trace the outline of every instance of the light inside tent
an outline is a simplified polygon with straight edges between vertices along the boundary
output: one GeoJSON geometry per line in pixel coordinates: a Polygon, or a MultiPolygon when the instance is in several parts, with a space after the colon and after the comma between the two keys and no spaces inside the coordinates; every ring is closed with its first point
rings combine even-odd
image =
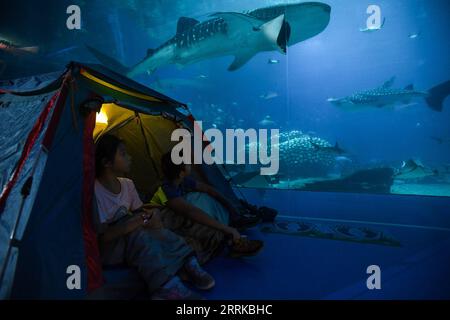
{"type": "Polygon", "coordinates": [[[97,112],[96,117],[96,124],[103,124],[108,125],[108,118],[104,110],[103,109],[99,111],[101,112],[97,112]]]}

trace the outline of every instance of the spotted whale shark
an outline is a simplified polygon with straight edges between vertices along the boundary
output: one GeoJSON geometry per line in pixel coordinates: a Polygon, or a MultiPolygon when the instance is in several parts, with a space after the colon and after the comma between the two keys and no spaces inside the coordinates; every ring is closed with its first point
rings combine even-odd
{"type": "Polygon", "coordinates": [[[321,33],[328,25],[330,20],[331,6],[318,2],[307,2],[303,3],[277,5],[243,13],[229,12],[218,12],[210,15],[206,21],[201,22],[195,19],[187,17],[182,17],[178,19],[176,35],[155,49],[149,49],[145,58],[131,68],[127,68],[117,61],[94,48],[88,47],[97,59],[104,64],[132,78],[144,73],[152,73],[159,68],[168,65],[186,66],[204,60],[222,56],[232,56],[236,57],[227,70],[232,71],[239,69],[260,52],[273,51],[278,51],[284,54],[287,52],[287,47],[311,38],[321,33]]]}
{"type": "Polygon", "coordinates": [[[356,93],[352,95],[341,98],[329,98],[327,101],[340,108],[351,111],[364,109],[368,107],[377,108],[383,108],[395,106],[407,106],[411,104],[413,100],[420,98],[424,98],[430,108],[436,111],[442,111],[445,98],[450,94],[450,81],[447,81],[436,86],[427,91],[416,90],[412,84],[409,85],[402,89],[396,88],[392,88],[396,77],[393,77],[381,86],[374,89],[356,93]]]}

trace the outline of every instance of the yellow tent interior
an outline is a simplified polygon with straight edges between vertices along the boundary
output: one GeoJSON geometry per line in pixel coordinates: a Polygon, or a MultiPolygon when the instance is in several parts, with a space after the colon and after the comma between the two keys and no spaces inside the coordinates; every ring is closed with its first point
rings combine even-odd
{"type": "Polygon", "coordinates": [[[140,113],[122,107],[113,103],[103,104],[96,118],[96,125],[94,131],[94,140],[97,141],[103,135],[107,133],[116,135],[124,141],[126,148],[132,159],[131,171],[128,177],[133,180],[139,193],[145,198],[151,197],[162,181],[162,174],[160,164],[160,160],[163,154],[171,150],[175,143],[171,141],[171,132],[178,127],[178,124],[172,120],[161,115],[152,115],[140,113]]]}

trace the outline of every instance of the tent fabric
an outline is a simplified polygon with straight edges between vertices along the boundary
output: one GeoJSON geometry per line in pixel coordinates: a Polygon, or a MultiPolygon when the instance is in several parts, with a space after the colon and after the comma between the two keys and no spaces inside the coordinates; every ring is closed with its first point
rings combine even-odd
{"type": "Polygon", "coordinates": [[[32,99],[28,97],[16,97],[9,94],[3,95],[0,99],[2,115],[1,131],[5,133],[2,139],[1,146],[2,153],[0,157],[2,159],[0,169],[2,177],[0,200],[0,264],[1,296],[7,296],[10,292],[11,282],[14,276],[18,255],[17,247],[21,240],[33,205],[46,160],[46,154],[40,147],[45,135],[45,129],[48,125],[58,93],[52,92],[45,95],[40,95],[32,99]],[[24,197],[23,187],[27,181],[32,182],[28,195],[24,197]],[[11,123],[19,123],[16,127],[12,128],[11,123]],[[8,262],[8,254],[12,256],[8,262]]]}
{"type": "Polygon", "coordinates": [[[95,113],[90,113],[86,119],[86,123],[83,134],[83,186],[82,197],[83,215],[82,219],[83,227],[83,236],[85,243],[85,252],[87,267],[90,272],[88,272],[88,284],[87,291],[92,292],[103,285],[103,279],[98,244],[96,235],[94,231],[93,219],[94,209],[94,192],[95,170],[95,149],[93,137],[93,133],[95,126],[95,113]]]}
{"type": "MultiPolygon", "coordinates": [[[[171,132],[179,126],[193,130],[193,118],[185,105],[101,66],[71,62],[66,69],[60,72],[0,82],[0,129],[2,133],[0,143],[0,298],[77,299],[86,298],[90,292],[106,287],[99,257],[96,235],[93,229],[93,215],[95,204],[93,189],[94,173],[94,139],[108,132],[115,134],[124,139],[133,160],[131,176],[143,198],[150,196],[156,189],[161,180],[160,157],[175,144],[170,139],[171,132]],[[79,266],[81,287],[76,289],[67,287],[68,271],[69,266],[79,266]],[[95,122],[97,111],[106,112],[107,119],[105,123],[95,122]]],[[[217,167],[202,165],[194,168],[198,177],[225,191],[231,199],[238,199],[217,167]]]]}
{"type": "Polygon", "coordinates": [[[35,92],[44,89],[48,90],[48,89],[56,86],[52,86],[52,84],[57,83],[61,76],[64,70],[61,71],[29,77],[21,78],[13,80],[0,80],[0,92],[5,91],[19,93],[27,93],[30,95],[36,95],[35,92]]]}
{"type": "Polygon", "coordinates": [[[28,299],[38,297],[42,299],[75,299],[84,297],[87,286],[87,271],[81,216],[82,218],[83,148],[83,133],[79,126],[77,131],[73,125],[70,99],[66,99],[60,106],[62,110],[52,143],[48,151],[48,156],[42,179],[19,250],[19,256],[16,272],[14,283],[11,297],[17,299],[28,299]],[[79,266],[82,276],[81,281],[81,290],[70,290],[66,284],[68,266],[79,266]]]}

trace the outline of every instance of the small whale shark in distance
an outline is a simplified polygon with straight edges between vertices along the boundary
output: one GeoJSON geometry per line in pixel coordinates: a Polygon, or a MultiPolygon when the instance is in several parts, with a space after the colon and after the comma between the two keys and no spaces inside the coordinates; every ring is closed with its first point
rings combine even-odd
{"type": "Polygon", "coordinates": [[[342,98],[329,98],[328,101],[334,105],[345,110],[360,110],[366,107],[383,108],[398,105],[409,105],[413,99],[420,98],[425,98],[428,106],[435,111],[442,111],[445,98],[450,94],[450,81],[447,81],[434,87],[428,91],[421,91],[415,90],[412,84],[407,86],[403,89],[393,89],[392,86],[395,80],[395,77],[393,77],[387,81],[380,87],[366,91],[353,94],[353,95],[342,98]]]}
{"type": "Polygon", "coordinates": [[[328,4],[317,2],[304,2],[306,3],[284,4],[255,10],[244,14],[232,12],[221,12],[211,15],[209,20],[201,22],[192,18],[182,17],[178,20],[176,35],[156,49],[149,49],[145,58],[134,66],[130,68],[124,67],[121,63],[93,48],[88,46],[88,48],[100,62],[111,68],[132,78],[144,73],[151,73],[164,66],[173,64],[183,66],[211,58],[230,55],[236,57],[227,70],[232,71],[240,68],[259,52],[278,50],[286,55],[287,46],[312,38],[322,32],[329,25],[331,8],[328,4]]]}

